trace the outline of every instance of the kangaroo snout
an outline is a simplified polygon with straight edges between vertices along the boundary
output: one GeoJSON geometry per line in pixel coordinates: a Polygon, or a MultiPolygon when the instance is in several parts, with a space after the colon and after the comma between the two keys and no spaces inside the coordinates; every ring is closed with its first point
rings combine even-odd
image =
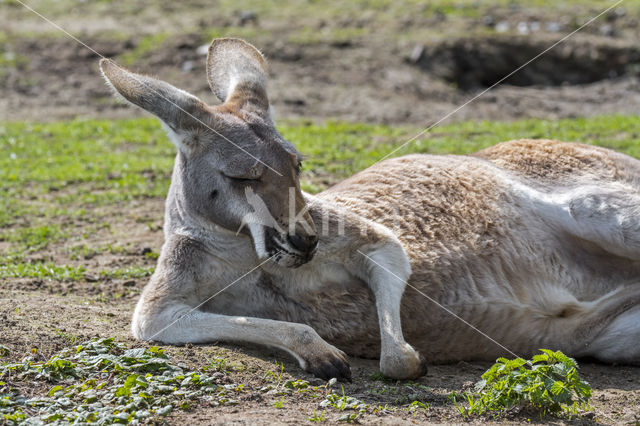
{"type": "Polygon", "coordinates": [[[318,244],[318,236],[315,234],[307,235],[289,234],[287,237],[290,245],[295,249],[301,252],[305,253],[309,256],[314,254],[318,244]]]}

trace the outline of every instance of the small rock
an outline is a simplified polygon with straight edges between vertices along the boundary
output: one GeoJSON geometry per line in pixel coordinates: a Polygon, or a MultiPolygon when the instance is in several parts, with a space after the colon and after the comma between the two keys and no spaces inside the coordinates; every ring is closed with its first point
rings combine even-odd
{"type": "Polygon", "coordinates": [[[600,26],[599,31],[602,35],[607,36],[613,36],[615,33],[613,26],[609,24],[602,24],[604,25],[600,26]]]}
{"type": "Polygon", "coordinates": [[[525,22],[519,22],[517,26],[517,32],[520,34],[525,35],[530,33],[529,27],[527,23],[525,22]]]}
{"type": "Polygon", "coordinates": [[[419,44],[414,47],[409,57],[409,61],[414,64],[419,62],[422,58],[424,54],[425,49],[424,46],[419,44]]]}
{"type": "Polygon", "coordinates": [[[89,274],[85,274],[84,277],[87,282],[95,282],[99,281],[99,277],[95,275],[89,274]]]}
{"type": "Polygon", "coordinates": [[[534,21],[529,24],[529,27],[532,32],[536,32],[540,30],[541,27],[540,22],[536,21],[534,21]]]}
{"type": "Polygon", "coordinates": [[[288,99],[284,99],[284,103],[288,105],[297,106],[305,106],[306,104],[305,100],[301,98],[286,98],[288,99]]]}
{"type": "Polygon", "coordinates": [[[195,66],[195,65],[194,61],[190,60],[188,60],[184,62],[181,67],[182,72],[186,72],[185,73],[192,71],[195,66]]]}
{"type": "Polygon", "coordinates": [[[616,17],[622,17],[626,16],[627,12],[625,8],[623,7],[618,7],[614,10],[614,15],[615,13],[616,17]]]}
{"type": "Polygon", "coordinates": [[[255,12],[251,11],[238,11],[237,14],[238,20],[238,24],[239,26],[243,26],[249,23],[257,23],[257,15],[255,12]]]}
{"type": "Polygon", "coordinates": [[[546,30],[550,32],[559,32],[561,29],[561,24],[557,22],[548,22],[546,26],[546,30]]]}
{"type": "Polygon", "coordinates": [[[506,21],[500,21],[502,22],[498,22],[495,26],[495,31],[501,33],[507,32],[510,28],[510,24],[506,21]]]}
{"type": "Polygon", "coordinates": [[[127,287],[131,287],[135,286],[136,282],[133,280],[128,280],[130,281],[125,281],[123,284],[123,286],[127,287]]]}
{"type": "Polygon", "coordinates": [[[205,56],[208,54],[209,44],[203,44],[196,49],[196,54],[200,56],[205,56]]]}
{"type": "Polygon", "coordinates": [[[488,27],[493,27],[495,24],[495,20],[493,16],[489,15],[485,15],[482,19],[484,25],[488,27]]]}

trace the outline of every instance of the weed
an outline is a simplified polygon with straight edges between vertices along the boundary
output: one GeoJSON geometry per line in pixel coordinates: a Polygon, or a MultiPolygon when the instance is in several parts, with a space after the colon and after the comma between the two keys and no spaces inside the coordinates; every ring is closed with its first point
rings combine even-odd
{"type": "Polygon", "coordinates": [[[144,253],[145,258],[153,260],[157,260],[159,256],[159,252],[152,250],[144,253]]]}
{"type": "Polygon", "coordinates": [[[417,411],[420,410],[426,411],[429,407],[429,404],[419,401],[415,400],[417,401],[414,401],[410,404],[409,405],[407,409],[411,412],[414,417],[417,411]]]}
{"type": "Polygon", "coordinates": [[[214,356],[207,360],[207,364],[201,369],[205,372],[215,372],[228,373],[234,371],[242,371],[246,369],[245,365],[240,362],[231,361],[227,358],[220,356],[214,356]]]}
{"type": "Polygon", "coordinates": [[[576,362],[559,351],[555,352],[541,348],[541,354],[536,355],[529,361],[519,358],[511,360],[501,358],[486,372],[482,376],[482,380],[476,384],[474,394],[463,394],[469,406],[465,409],[456,403],[460,395],[451,395],[462,415],[479,415],[489,412],[502,412],[517,406],[534,410],[542,415],[566,413],[573,415],[577,414],[578,410],[587,408],[591,392],[590,385],[579,377],[576,362]]]}
{"type": "Polygon", "coordinates": [[[357,411],[354,413],[346,413],[337,420],[350,423],[355,421],[360,415],[365,413],[369,407],[369,405],[353,397],[348,396],[345,394],[344,387],[341,387],[342,394],[341,396],[333,392],[327,395],[327,397],[320,404],[321,407],[330,407],[338,409],[340,411],[348,411],[352,410],[357,411]]]}
{"type": "Polygon", "coordinates": [[[209,365],[205,368],[208,370],[212,370],[218,372],[227,372],[227,368],[226,368],[228,361],[227,359],[220,357],[214,357],[209,361],[209,365]]]}
{"type": "Polygon", "coordinates": [[[326,421],[325,415],[324,417],[325,412],[324,410],[319,414],[318,415],[315,409],[313,415],[307,419],[312,422],[322,422],[326,421]]]}
{"type": "Polygon", "coordinates": [[[383,374],[380,372],[374,372],[368,375],[368,379],[374,381],[379,381],[387,383],[394,383],[398,381],[387,377],[383,374]]]}
{"type": "Polygon", "coordinates": [[[154,267],[131,266],[126,268],[120,269],[113,269],[100,271],[100,275],[105,278],[118,279],[127,279],[142,278],[147,277],[152,275],[155,269],[154,267]]]}
{"type": "Polygon", "coordinates": [[[386,415],[390,414],[395,410],[394,408],[390,408],[386,403],[384,406],[380,405],[377,406],[372,408],[372,410],[371,410],[373,414],[382,415],[386,415]]]}
{"type": "Polygon", "coordinates": [[[56,329],[55,331],[58,336],[59,337],[65,340],[68,344],[72,345],[76,344],[79,339],[80,338],[76,335],[58,330],[56,329]]]}
{"type": "Polygon", "coordinates": [[[278,400],[273,403],[273,406],[276,408],[280,409],[284,408],[284,396],[278,400]]]}
{"type": "MultiPolygon", "coordinates": [[[[284,366],[282,363],[280,366],[280,370],[277,374],[272,370],[267,371],[264,375],[264,379],[274,382],[275,382],[275,386],[276,388],[280,387],[280,386],[284,372],[284,366]]],[[[276,370],[277,372],[278,367],[278,363],[276,360],[275,364],[276,370]]]]}

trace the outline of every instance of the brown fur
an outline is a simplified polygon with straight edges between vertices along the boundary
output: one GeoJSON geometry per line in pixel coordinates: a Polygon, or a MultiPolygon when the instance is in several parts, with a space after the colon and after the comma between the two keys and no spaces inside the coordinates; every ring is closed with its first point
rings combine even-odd
{"type": "Polygon", "coordinates": [[[566,182],[575,181],[577,177],[587,175],[601,179],[614,180],[618,178],[618,174],[616,162],[609,151],[603,148],[573,143],[562,142],[553,140],[542,140],[523,139],[501,143],[477,152],[475,156],[486,159],[503,169],[532,180],[546,183],[553,182],[561,184],[566,182]]]}

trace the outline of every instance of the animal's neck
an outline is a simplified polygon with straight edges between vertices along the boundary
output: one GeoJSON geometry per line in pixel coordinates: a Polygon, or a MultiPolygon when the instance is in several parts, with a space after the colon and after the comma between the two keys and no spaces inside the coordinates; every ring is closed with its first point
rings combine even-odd
{"type": "Polygon", "coordinates": [[[199,241],[215,256],[223,258],[234,257],[240,252],[244,252],[243,258],[249,257],[247,253],[253,253],[251,239],[243,234],[234,232],[206,220],[190,212],[186,205],[183,195],[183,179],[180,172],[183,160],[180,152],[176,157],[171,183],[165,205],[165,213],[164,228],[165,240],[176,234],[182,235],[199,241]]]}

